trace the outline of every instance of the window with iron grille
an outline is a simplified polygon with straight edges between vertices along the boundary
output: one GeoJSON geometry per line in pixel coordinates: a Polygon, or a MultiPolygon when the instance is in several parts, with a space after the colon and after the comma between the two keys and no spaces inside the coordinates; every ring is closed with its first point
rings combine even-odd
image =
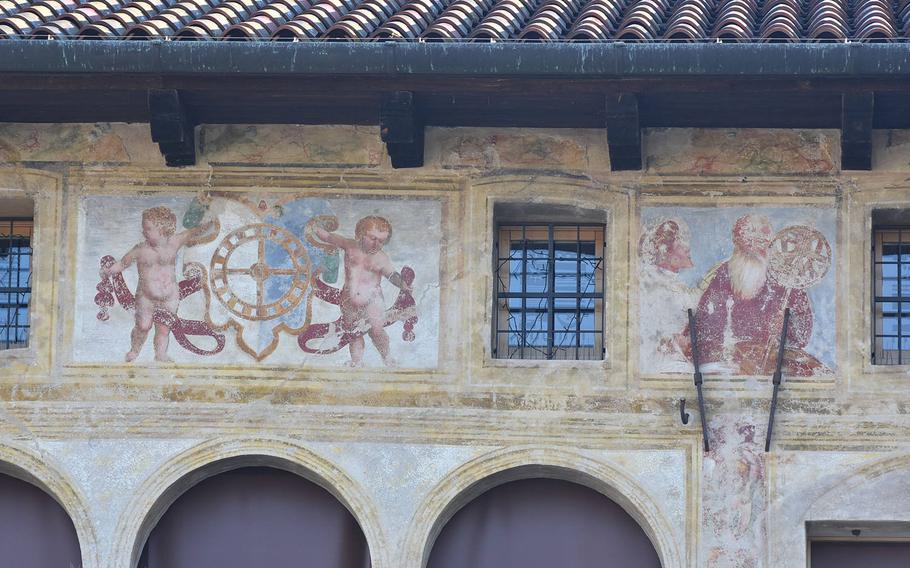
{"type": "Polygon", "coordinates": [[[29,330],[29,311],[32,257],[31,241],[33,229],[32,219],[0,217],[0,349],[20,348],[28,346],[29,330]]]}
{"type": "Polygon", "coordinates": [[[877,365],[910,365],[910,210],[882,210],[873,212],[873,304],[874,316],[872,362],[877,365]]]}
{"type": "Polygon", "coordinates": [[[500,223],[494,245],[496,278],[494,320],[493,357],[509,359],[604,359],[603,313],[604,281],[604,224],[539,223],[500,223]]]}

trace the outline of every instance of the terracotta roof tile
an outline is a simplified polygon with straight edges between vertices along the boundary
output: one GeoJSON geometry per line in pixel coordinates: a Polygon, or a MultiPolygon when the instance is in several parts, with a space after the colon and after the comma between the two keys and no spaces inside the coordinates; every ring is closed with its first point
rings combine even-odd
{"type": "Polygon", "coordinates": [[[321,40],[492,41],[787,41],[901,41],[910,39],[910,0],[130,0],[0,0],[0,38],[63,39],[160,38],[178,40],[268,40],[301,41],[321,40]]]}

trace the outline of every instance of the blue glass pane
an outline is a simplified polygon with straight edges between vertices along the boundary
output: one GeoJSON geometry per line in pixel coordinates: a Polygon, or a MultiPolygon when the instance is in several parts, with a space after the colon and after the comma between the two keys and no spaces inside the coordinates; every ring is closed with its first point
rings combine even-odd
{"type": "Polygon", "coordinates": [[[580,336],[580,342],[581,346],[586,347],[593,347],[595,344],[595,338],[597,334],[593,333],[582,333],[580,336]]]}
{"type": "Polygon", "coordinates": [[[595,318],[593,313],[582,313],[581,316],[581,330],[595,330],[595,318]]]}
{"type": "Polygon", "coordinates": [[[880,338],[883,350],[897,350],[898,346],[898,338],[880,338]]]}
{"type": "Polygon", "coordinates": [[[898,243],[883,243],[882,248],[882,261],[887,262],[897,262],[899,258],[900,251],[900,247],[898,243]]]}
{"type": "Polygon", "coordinates": [[[555,289],[556,292],[569,293],[573,293],[577,291],[578,277],[578,263],[574,260],[569,261],[561,260],[556,260],[555,289]]]}
{"type": "Polygon", "coordinates": [[[898,279],[882,279],[881,286],[881,290],[880,295],[888,297],[896,297],[899,295],[898,286],[898,279]]]}
{"type": "Polygon", "coordinates": [[[887,335],[897,335],[899,331],[899,319],[895,317],[887,317],[882,319],[882,334],[887,335]]]}
{"type": "Polygon", "coordinates": [[[897,313],[899,308],[899,303],[895,302],[883,302],[878,304],[880,308],[879,308],[882,315],[893,315],[897,313]]]}
{"type": "Polygon", "coordinates": [[[888,278],[896,278],[898,274],[898,264],[884,264],[880,266],[881,272],[881,277],[888,278]]]}
{"type": "Polygon", "coordinates": [[[521,261],[523,257],[523,248],[520,242],[519,243],[513,242],[508,253],[508,259],[514,260],[521,261]]]}
{"type": "Polygon", "coordinates": [[[540,332],[534,332],[526,334],[526,345],[536,347],[547,347],[547,334],[540,332]]]}
{"type": "Polygon", "coordinates": [[[573,331],[575,330],[577,318],[575,312],[563,312],[554,314],[554,324],[556,330],[565,331],[573,331]]]}
{"type": "Polygon", "coordinates": [[[528,260],[526,271],[526,290],[530,293],[542,293],[548,291],[548,272],[549,262],[545,259],[528,260]]]}

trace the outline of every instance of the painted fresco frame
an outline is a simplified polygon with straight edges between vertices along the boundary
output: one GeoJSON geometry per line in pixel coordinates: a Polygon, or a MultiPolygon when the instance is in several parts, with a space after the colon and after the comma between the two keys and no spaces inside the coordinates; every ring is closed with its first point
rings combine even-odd
{"type": "MultiPolygon", "coordinates": [[[[380,174],[361,172],[355,173],[275,170],[258,167],[231,167],[180,171],[126,167],[103,171],[73,169],[68,180],[70,189],[65,206],[71,212],[66,221],[67,241],[62,252],[67,261],[64,268],[69,287],[62,293],[64,318],[75,323],[75,298],[88,292],[76,290],[78,243],[77,209],[84,197],[123,196],[185,195],[189,197],[198,192],[216,188],[219,193],[246,194],[292,195],[344,199],[393,199],[400,198],[438,202],[440,219],[439,272],[434,278],[447,279],[452,269],[452,250],[445,244],[457,228],[451,227],[460,217],[460,188],[453,178],[445,176],[422,176],[404,181],[395,181],[380,174]]],[[[205,375],[206,369],[215,369],[220,377],[246,377],[269,382],[275,377],[298,382],[318,375],[319,380],[351,380],[351,374],[368,374],[371,382],[435,382],[450,372],[448,367],[455,338],[436,331],[438,341],[435,366],[418,368],[387,368],[371,367],[355,369],[334,368],[323,365],[303,367],[292,363],[272,364],[267,361],[219,362],[205,361],[176,364],[148,364],[81,362],[73,359],[72,350],[76,323],[63,329],[63,343],[68,351],[61,357],[65,372],[70,375],[98,375],[127,373],[154,381],[165,367],[177,377],[205,375]]],[[[439,294],[439,330],[449,323],[443,321],[451,301],[451,293],[441,287],[439,294]]],[[[342,227],[339,232],[353,232],[353,227],[342,227]]],[[[151,333],[144,349],[151,349],[151,333]]]]}
{"type": "MultiPolygon", "coordinates": [[[[830,208],[834,216],[833,237],[831,244],[835,251],[830,270],[834,281],[834,305],[842,307],[834,313],[835,368],[833,374],[814,377],[786,376],[787,388],[800,392],[832,391],[845,372],[844,331],[839,323],[843,320],[845,268],[840,260],[846,252],[840,246],[844,241],[840,189],[835,180],[807,185],[805,179],[790,177],[740,178],[719,177],[705,178],[678,177],[644,180],[633,205],[633,221],[629,225],[629,243],[635,243],[630,254],[630,310],[629,319],[630,337],[637,337],[640,329],[641,292],[638,268],[641,262],[638,244],[642,235],[642,208],[669,206],[704,208],[768,207],[779,208],[812,206],[830,208]],[[739,186],[749,184],[749,194],[743,194],[739,186]]],[[[679,390],[681,381],[691,383],[693,370],[670,373],[643,372],[640,365],[641,349],[638,341],[630,341],[629,351],[630,367],[640,387],[664,390],[679,390]]],[[[705,381],[717,388],[745,393],[754,390],[756,381],[765,381],[765,374],[747,375],[719,375],[705,373],[705,381]]],[[[766,378],[770,386],[770,373],[766,378]]]]}

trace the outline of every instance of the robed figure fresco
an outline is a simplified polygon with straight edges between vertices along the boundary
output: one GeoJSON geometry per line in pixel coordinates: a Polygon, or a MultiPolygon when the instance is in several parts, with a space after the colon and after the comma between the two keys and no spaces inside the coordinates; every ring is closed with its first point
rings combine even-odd
{"type": "MultiPolygon", "coordinates": [[[[696,320],[699,358],[704,371],[738,375],[765,374],[773,372],[785,309],[791,310],[784,357],[785,372],[790,375],[809,376],[832,373],[829,365],[812,352],[813,331],[816,326],[817,311],[809,290],[825,278],[831,265],[831,246],[822,232],[806,224],[791,224],[775,232],[770,216],[755,212],[739,215],[732,224],[729,235],[732,250],[728,257],[707,269],[694,291],[677,281],[657,283],[648,274],[655,260],[642,255],[642,347],[654,349],[655,361],[650,368],[663,372],[681,372],[685,364],[691,369],[692,346],[686,317],[686,309],[693,309],[696,320]],[[653,299],[660,299],[662,309],[673,315],[656,325],[666,325],[664,335],[655,329],[655,323],[645,323],[645,309],[653,299]]],[[[683,219],[663,221],[663,226],[686,223],[683,219]]],[[[644,239],[652,233],[645,231],[641,249],[646,248],[644,239]]],[[[701,225],[710,233],[711,225],[701,225]]]]}

